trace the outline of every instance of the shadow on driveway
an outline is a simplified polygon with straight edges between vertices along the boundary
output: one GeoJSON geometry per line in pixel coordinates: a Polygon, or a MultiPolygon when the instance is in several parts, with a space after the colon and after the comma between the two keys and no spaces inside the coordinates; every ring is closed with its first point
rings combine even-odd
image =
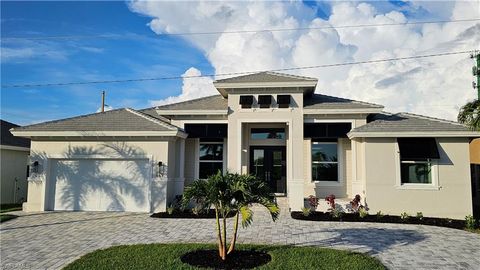
{"type": "MultiPolygon", "coordinates": [[[[0,231],[8,231],[27,228],[31,228],[47,226],[55,225],[68,224],[76,223],[87,222],[95,220],[101,220],[121,218],[125,217],[140,216],[145,215],[147,218],[148,214],[144,213],[129,213],[125,214],[123,213],[116,215],[111,215],[100,217],[94,217],[88,218],[88,214],[85,218],[78,219],[61,221],[48,223],[39,224],[24,226],[1,228],[0,231]]],[[[51,212],[39,213],[23,215],[18,217],[19,219],[30,216],[45,215],[59,214],[74,213],[82,213],[80,212],[62,212],[54,211],[56,212],[51,212]]],[[[94,213],[103,213],[101,212],[91,212],[94,213]]]]}
{"type": "Polygon", "coordinates": [[[364,228],[353,228],[351,229],[330,229],[307,233],[310,234],[320,233],[324,234],[327,233],[333,236],[329,238],[298,243],[295,244],[300,245],[335,246],[343,246],[357,247],[361,249],[367,248],[369,254],[375,254],[380,253],[394,246],[402,246],[414,244],[418,242],[426,240],[428,237],[414,230],[402,229],[364,228]]]}

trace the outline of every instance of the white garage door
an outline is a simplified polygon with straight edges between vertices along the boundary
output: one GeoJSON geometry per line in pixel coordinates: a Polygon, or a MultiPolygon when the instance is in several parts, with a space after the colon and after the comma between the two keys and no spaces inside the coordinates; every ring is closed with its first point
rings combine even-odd
{"type": "Polygon", "coordinates": [[[147,159],[124,160],[112,159],[69,159],[67,160],[55,160],[51,162],[51,182],[48,196],[50,200],[49,206],[50,210],[71,210],[94,211],[117,211],[140,212],[149,212],[150,208],[149,191],[150,167],[147,159]]]}

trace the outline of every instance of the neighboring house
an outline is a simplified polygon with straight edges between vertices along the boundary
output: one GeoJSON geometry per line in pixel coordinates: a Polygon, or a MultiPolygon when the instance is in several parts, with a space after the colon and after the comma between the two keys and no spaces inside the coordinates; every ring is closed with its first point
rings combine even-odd
{"type": "Polygon", "coordinates": [[[472,184],[473,206],[474,214],[477,219],[480,219],[480,139],[474,139],[470,144],[470,156],[471,170],[472,184]]]}
{"type": "Polygon", "coordinates": [[[28,211],[61,210],[139,211],[144,212],[161,211],[195,179],[205,178],[219,170],[253,174],[265,180],[278,196],[286,196],[291,210],[300,210],[304,205],[304,199],[310,195],[321,197],[332,194],[345,200],[359,194],[365,199],[372,213],[379,211],[393,214],[422,212],[426,216],[446,217],[462,219],[472,212],[472,198],[469,163],[469,141],[480,135],[455,122],[406,113],[391,114],[382,112],[384,106],[314,93],[318,79],[269,72],[214,81],[220,95],[140,110],[120,109],[12,129],[13,135],[32,138],[32,162],[38,161],[38,165],[29,179],[29,197],[24,209],[28,211]]]}
{"type": "Polygon", "coordinates": [[[11,128],[20,127],[17,125],[0,119],[1,136],[0,139],[0,171],[1,193],[0,204],[11,204],[24,202],[27,198],[27,168],[28,157],[30,153],[30,140],[18,137],[14,137],[9,131],[11,128]]]}

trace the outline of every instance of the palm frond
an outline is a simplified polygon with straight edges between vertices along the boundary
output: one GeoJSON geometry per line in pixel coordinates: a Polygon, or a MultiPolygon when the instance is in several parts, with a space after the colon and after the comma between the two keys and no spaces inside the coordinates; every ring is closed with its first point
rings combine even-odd
{"type": "Polygon", "coordinates": [[[242,219],[242,226],[243,228],[247,227],[252,223],[253,219],[253,211],[247,206],[243,206],[239,209],[242,219]]]}
{"type": "Polygon", "coordinates": [[[465,124],[466,125],[472,130],[480,131],[480,100],[475,100],[466,104],[461,108],[457,117],[457,120],[461,123],[465,124]]]}
{"type": "Polygon", "coordinates": [[[280,213],[280,209],[276,203],[271,201],[262,201],[264,202],[260,202],[260,204],[267,208],[271,216],[273,221],[277,220],[280,213]]]}

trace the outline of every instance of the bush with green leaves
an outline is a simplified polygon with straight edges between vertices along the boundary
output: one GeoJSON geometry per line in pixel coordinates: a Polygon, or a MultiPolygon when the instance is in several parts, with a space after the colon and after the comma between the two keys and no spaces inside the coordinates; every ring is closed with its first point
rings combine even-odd
{"type": "Polygon", "coordinates": [[[344,216],[344,211],[343,213],[342,209],[335,208],[330,211],[332,212],[330,212],[333,218],[338,219],[342,218],[343,214],[344,216]]]}
{"type": "Polygon", "coordinates": [[[175,208],[171,203],[166,209],[168,214],[171,215],[172,215],[175,209],[175,208]]]}
{"type": "Polygon", "coordinates": [[[308,217],[311,213],[312,209],[311,211],[311,208],[307,207],[302,207],[302,214],[306,217],[308,217]]]}
{"type": "Polygon", "coordinates": [[[376,216],[377,220],[381,220],[384,216],[384,214],[380,211],[379,210],[376,214],[376,216]]]}
{"type": "Polygon", "coordinates": [[[364,218],[367,216],[368,216],[368,211],[363,207],[359,207],[358,210],[359,217],[363,219],[364,218]]]}
{"type": "Polygon", "coordinates": [[[279,210],[272,192],[266,182],[253,176],[227,172],[224,174],[218,170],[217,174],[209,176],[206,180],[196,180],[190,185],[185,188],[183,199],[183,206],[189,205],[193,201],[198,204],[201,204],[201,208],[206,209],[214,207],[216,215],[216,230],[219,254],[222,260],[226,260],[228,255],[234,251],[238,232],[239,217],[241,216],[242,220],[241,223],[244,228],[252,224],[253,218],[252,204],[258,204],[264,206],[269,212],[274,221],[278,218],[279,210]],[[227,250],[227,215],[232,212],[235,213],[233,229],[233,235],[227,250]]]}
{"type": "Polygon", "coordinates": [[[408,213],[404,212],[402,213],[401,213],[400,217],[402,221],[407,221],[410,217],[408,213]]]}
{"type": "Polygon", "coordinates": [[[416,214],[416,218],[419,220],[423,220],[424,217],[422,212],[417,212],[416,214]]]}
{"type": "Polygon", "coordinates": [[[465,218],[465,228],[469,230],[474,230],[476,226],[476,222],[475,218],[471,215],[467,215],[465,218]]]}

